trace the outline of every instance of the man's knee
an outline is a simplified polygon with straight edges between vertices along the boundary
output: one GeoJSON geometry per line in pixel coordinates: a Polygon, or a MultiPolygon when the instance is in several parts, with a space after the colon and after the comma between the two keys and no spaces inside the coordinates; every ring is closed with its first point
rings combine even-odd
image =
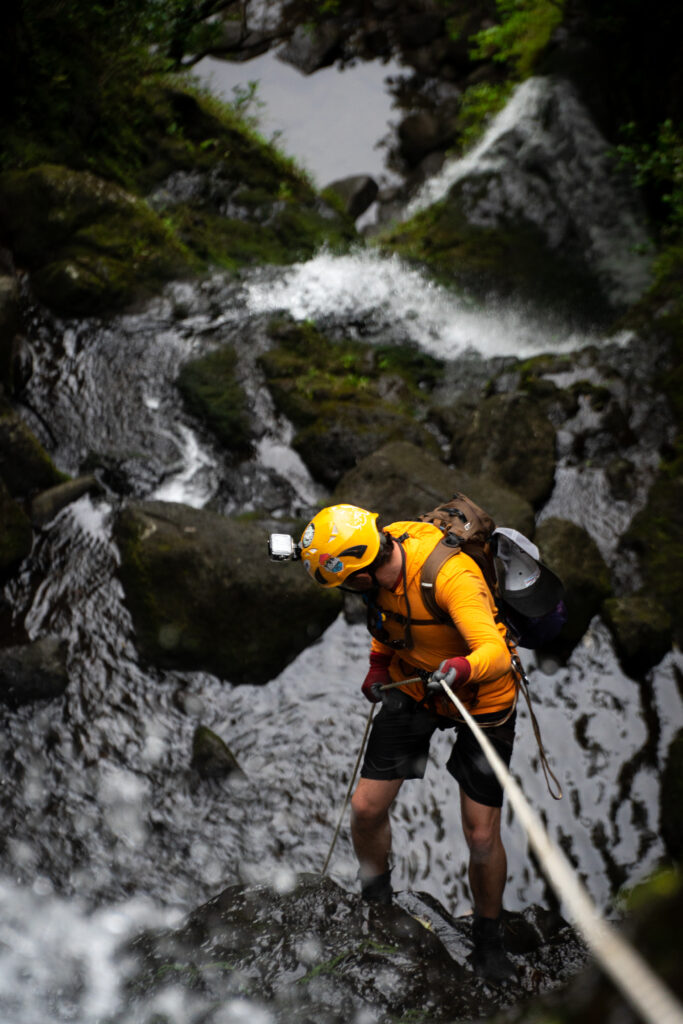
{"type": "Polygon", "coordinates": [[[377,827],[385,821],[390,807],[396,793],[397,787],[392,783],[383,783],[372,780],[362,779],[353,795],[351,802],[352,819],[355,825],[361,828],[370,828],[377,827]]]}
{"type": "Polygon", "coordinates": [[[463,830],[470,853],[471,859],[476,862],[485,862],[498,850],[501,844],[500,827],[500,810],[495,808],[489,808],[466,801],[463,810],[463,830]]]}
{"type": "Polygon", "coordinates": [[[470,853],[471,859],[475,862],[483,863],[489,860],[501,843],[500,832],[497,826],[480,823],[464,831],[470,853]]]}

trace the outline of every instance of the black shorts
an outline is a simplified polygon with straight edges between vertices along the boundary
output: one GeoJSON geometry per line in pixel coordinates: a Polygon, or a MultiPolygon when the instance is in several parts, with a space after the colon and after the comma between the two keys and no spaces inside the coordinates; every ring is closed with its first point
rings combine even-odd
{"type": "MultiPolygon", "coordinates": [[[[422,778],[425,774],[431,738],[436,729],[454,728],[457,734],[446,768],[467,795],[476,802],[490,807],[501,807],[503,800],[503,791],[476,738],[466,723],[457,723],[451,719],[436,715],[409,698],[410,702],[407,710],[389,711],[383,706],[373,722],[361,771],[361,777],[378,780],[388,780],[422,778]]],[[[503,724],[486,728],[486,735],[505,764],[509,766],[513,748],[516,711],[503,724]]],[[[493,714],[474,716],[479,724],[494,721],[502,716],[497,712],[493,714]]]]}

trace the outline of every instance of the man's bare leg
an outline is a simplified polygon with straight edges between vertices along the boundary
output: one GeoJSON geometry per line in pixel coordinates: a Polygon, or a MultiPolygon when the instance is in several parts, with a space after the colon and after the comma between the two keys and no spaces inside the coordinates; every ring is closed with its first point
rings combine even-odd
{"type": "Polygon", "coordinates": [[[389,810],[402,784],[403,779],[386,781],[361,778],[352,797],[351,806],[351,830],[354,849],[359,862],[361,880],[375,877],[385,874],[389,869],[389,857],[391,850],[391,829],[389,817],[389,810]]]}
{"type": "Polygon", "coordinates": [[[500,836],[501,808],[490,807],[477,803],[460,790],[463,831],[470,852],[469,871],[469,879],[475,910],[483,917],[496,918],[500,915],[502,908],[502,898],[507,876],[507,862],[505,850],[500,836]]]}
{"type": "Polygon", "coordinates": [[[463,829],[470,853],[469,868],[469,879],[474,905],[473,938],[474,942],[473,965],[476,973],[495,982],[508,982],[516,979],[516,970],[504,951],[502,917],[502,898],[507,876],[507,860],[500,834],[501,810],[476,803],[461,790],[461,812],[463,829]]]}

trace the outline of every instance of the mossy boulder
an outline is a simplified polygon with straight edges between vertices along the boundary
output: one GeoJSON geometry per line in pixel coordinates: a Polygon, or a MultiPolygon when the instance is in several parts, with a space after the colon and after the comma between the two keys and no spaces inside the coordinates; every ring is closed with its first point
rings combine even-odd
{"type": "Polygon", "coordinates": [[[582,638],[592,619],[600,611],[603,601],[611,595],[611,586],[608,568],[595,542],[582,527],[563,519],[552,517],[543,521],[537,528],[534,539],[539,548],[543,562],[560,577],[565,587],[568,618],[559,639],[550,646],[560,655],[567,655],[582,638]]]}
{"type": "Polygon", "coordinates": [[[636,515],[622,539],[622,547],[636,557],[644,583],[643,594],[673,612],[672,619],[673,639],[680,645],[683,641],[683,623],[678,612],[683,603],[683,465],[683,458],[679,457],[668,465],[664,465],[650,492],[646,505],[636,515]]]}
{"type": "Polygon", "coordinates": [[[640,679],[652,668],[658,664],[671,647],[672,620],[669,612],[650,595],[642,593],[611,598],[603,603],[602,614],[613,636],[616,651],[625,674],[640,679]]]}
{"type": "Polygon", "coordinates": [[[104,312],[124,306],[137,298],[153,292],[167,279],[188,272],[192,265],[190,254],[156,213],[143,201],[116,185],[90,173],[48,164],[25,170],[8,171],[0,175],[0,223],[18,264],[29,269],[37,296],[60,313],[79,315],[104,312]]]}
{"type": "Polygon", "coordinates": [[[429,392],[436,381],[440,366],[438,361],[408,346],[372,346],[351,340],[336,341],[328,338],[310,324],[277,319],[271,324],[270,333],[276,345],[261,357],[260,363],[277,408],[291,420],[297,430],[292,443],[316,479],[331,487],[360,460],[391,440],[406,439],[433,453],[438,451],[436,440],[424,425],[429,413],[429,392]]]}
{"type": "Polygon", "coordinates": [[[0,382],[11,394],[12,386],[12,361],[15,336],[19,328],[19,292],[17,279],[11,275],[0,274],[0,382]]]}
{"type": "Polygon", "coordinates": [[[4,483],[0,477],[0,582],[5,581],[27,556],[32,551],[33,533],[30,521],[20,505],[13,499],[4,483]]]}
{"type": "Polygon", "coordinates": [[[25,498],[66,481],[67,477],[57,469],[52,460],[41,444],[16,412],[6,404],[0,404],[0,474],[12,496],[16,498],[25,498]]]}
{"type": "Polygon", "coordinates": [[[332,497],[333,502],[350,502],[380,513],[382,523],[414,518],[449,499],[456,492],[464,493],[491,514],[497,524],[513,527],[529,535],[533,532],[534,515],[530,504],[517,494],[486,475],[476,476],[447,466],[432,454],[407,441],[399,441],[387,444],[360,462],[339,481],[332,497]]]}
{"type": "Polygon", "coordinates": [[[660,815],[662,836],[668,853],[676,861],[683,864],[683,728],[675,736],[669,747],[662,776],[660,794],[660,815]]]}
{"type": "Polygon", "coordinates": [[[192,360],[183,365],[177,379],[177,385],[190,412],[205,423],[225,448],[239,457],[246,457],[253,451],[247,398],[236,376],[237,356],[233,346],[224,346],[196,359],[192,360]]]}
{"type": "Polygon", "coordinates": [[[278,674],[296,655],[322,634],[341,609],[340,594],[320,590],[298,566],[269,562],[266,543],[269,529],[252,521],[235,519],[173,503],[148,502],[124,506],[115,522],[115,537],[121,553],[120,575],[134,624],[136,644],[144,658],[161,667],[204,670],[235,683],[264,683],[278,674]]]}
{"type": "Polygon", "coordinates": [[[471,411],[464,405],[463,412],[453,424],[451,459],[456,465],[469,473],[493,478],[520,494],[536,508],[540,507],[550,494],[554,481],[556,454],[555,429],[537,401],[522,393],[492,395],[483,399],[471,411]]]}

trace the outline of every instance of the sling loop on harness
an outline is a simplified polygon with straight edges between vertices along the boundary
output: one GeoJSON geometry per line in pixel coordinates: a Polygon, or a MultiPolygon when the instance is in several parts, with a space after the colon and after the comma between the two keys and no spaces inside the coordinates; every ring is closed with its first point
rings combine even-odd
{"type": "Polygon", "coordinates": [[[519,687],[526,701],[535,738],[538,746],[540,761],[549,794],[553,799],[560,800],[563,796],[561,785],[550,767],[543,743],[539,724],[533,709],[528,689],[529,681],[519,657],[515,654],[512,658],[512,667],[517,677],[519,687]],[[551,778],[556,790],[555,792],[551,786],[551,778]]]}

